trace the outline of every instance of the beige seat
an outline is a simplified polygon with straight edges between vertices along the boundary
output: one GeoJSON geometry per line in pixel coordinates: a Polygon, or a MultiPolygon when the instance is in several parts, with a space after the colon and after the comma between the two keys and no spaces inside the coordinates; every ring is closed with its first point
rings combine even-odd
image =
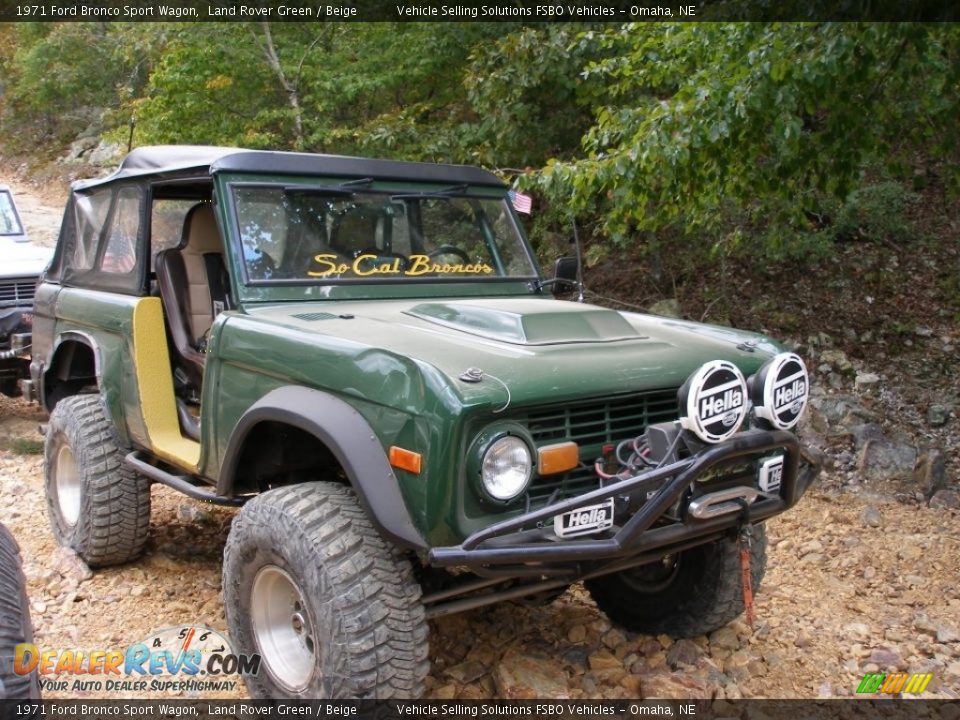
{"type": "Polygon", "coordinates": [[[199,203],[186,214],[181,245],[158,253],[156,259],[157,278],[175,352],[175,364],[185,372],[189,384],[198,392],[201,385],[205,355],[198,350],[198,345],[211,326],[216,315],[228,307],[228,287],[223,261],[223,248],[212,207],[209,203],[199,203]]]}

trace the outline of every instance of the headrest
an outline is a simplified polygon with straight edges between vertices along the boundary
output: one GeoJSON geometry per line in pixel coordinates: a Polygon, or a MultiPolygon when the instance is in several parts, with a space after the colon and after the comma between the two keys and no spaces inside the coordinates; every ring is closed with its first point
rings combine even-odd
{"type": "Polygon", "coordinates": [[[208,203],[199,203],[189,210],[185,218],[183,236],[181,248],[186,251],[198,254],[223,252],[223,243],[220,238],[212,205],[208,203]]]}

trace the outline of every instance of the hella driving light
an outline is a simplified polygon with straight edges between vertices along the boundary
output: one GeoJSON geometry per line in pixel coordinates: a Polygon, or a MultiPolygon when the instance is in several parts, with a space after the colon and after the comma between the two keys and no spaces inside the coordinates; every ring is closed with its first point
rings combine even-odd
{"type": "Polygon", "coordinates": [[[809,377],[803,360],[797,354],[785,352],[777,355],[765,364],[751,380],[751,399],[753,403],[755,416],[763,420],[775,429],[788,430],[797,424],[806,406],[809,396],[809,377]]]}
{"type": "Polygon", "coordinates": [[[507,501],[520,495],[526,488],[531,476],[532,462],[530,449],[523,440],[515,436],[505,435],[494,441],[484,453],[481,466],[481,480],[485,491],[493,498],[500,501],[507,501]]]}
{"type": "Polygon", "coordinates": [[[739,368],[731,362],[716,359],[701,366],[682,386],[678,394],[681,412],[680,425],[695,434],[701,440],[708,443],[717,443],[727,439],[737,432],[747,413],[747,391],[746,382],[739,368]]]}

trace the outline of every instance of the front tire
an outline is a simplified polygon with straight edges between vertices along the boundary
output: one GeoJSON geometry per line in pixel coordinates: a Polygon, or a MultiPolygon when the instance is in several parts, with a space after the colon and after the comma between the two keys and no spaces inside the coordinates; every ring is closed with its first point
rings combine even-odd
{"type": "MultiPolygon", "coordinates": [[[[727,624],[744,611],[741,582],[738,543],[730,540],[720,540],[687,550],[654,563],[587,580],[585,585],[593,598],[612,621],[632,631],[653,634],[663,633],[675,637],[688,637],[709,633],[727,624]]],[[[752,588],[757,590],[765,573],[767,540],[764,526],[759,525],[752,528],[751,567],[752,588]]]]}
{"type": "Polygon", "coordinates": [[[244,677],[251,697],[280,699],[331,698],[419,698],[428,669],[428,627],[410,561],[380,537],[349,488],[329,482],[314,482],[270,490],[248,503],[235,518],[224,552],[224,601],[228,626],[235,653],[259,654],[263,660],[258,673],[244,677]]]}
{"type": "Polygon", "coordinates": [[[125,563],[140,555],[149,534],[150,508],[150,481],[127,468],[123,462],[124,453],[117,444],[112,426],[99,395],[76,395],[60,400],[51,415],[45,442],[45,479],[48,513],[53,532],[59,544],[73,549],[88,565],[95,567],[125,563]]]}
{"type": "Polygon", "coordinates": [[[14,669],[14,656],[16,645],[33,642],[32,628],[18,546],[6,527],[0,525],[0,700],[27,700],[41,698],[37,671],[24,675],[17,674],[14,669]]]}

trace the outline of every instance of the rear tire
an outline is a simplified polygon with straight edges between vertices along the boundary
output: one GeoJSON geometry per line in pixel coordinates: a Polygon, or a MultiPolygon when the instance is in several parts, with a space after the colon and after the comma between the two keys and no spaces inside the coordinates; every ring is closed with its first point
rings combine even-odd
{"type": "Polygon", "coordinates": [[[123,463],[124,452],[119,448],[112,426],[99,395],[77,395],[65,398],[57,404],[51,416],[45,442],[45,478],[48,512],[52,529],[59,544],[73,549],[89,565],[95,567],[125,563],[139,556],[148,537],[150,517],[150,481],[134,472],[123,463]]]}
{"type": "MultiPolygon", "coordinates": [[[[653,634],[662,633],[676,637],[687,637],[710,633],[726,624],[744,612],[738,544],[730,540],[721,540],[668,556],[661,561],[584,581],[593,599],[612,621],[632,631],[653,634]]],[[[764,526],[753,526],[753,540],[751,550],[751,574],[753,591],[757,591],[765,573],[767,540],[764,526]]]]}
{"type": "Polygon", "coordinates": [[[33,643],[33,638],[29,607],[18,547],[13,537],[4,526],[0,525],[0,700],[28,700],[40,698],[38,674],[34,671],[25,675],[19,675],[14,670],[14,656],[16,646],[23,643],[33,643]]]}
{"type": "Polygon", "coordinates": [[[314,482],[270,490],[248,503],[235,518],[224,552],[224,601],[228,626],[235,653],[258,654],[263,658],[258,674],[245,676],[250,696],[261,699],[354,698],[419,698],[428,669],[428,628],[412,566],[400,550],[384,541],[365,514],[351,489],[333,483],[314,482]]]}

